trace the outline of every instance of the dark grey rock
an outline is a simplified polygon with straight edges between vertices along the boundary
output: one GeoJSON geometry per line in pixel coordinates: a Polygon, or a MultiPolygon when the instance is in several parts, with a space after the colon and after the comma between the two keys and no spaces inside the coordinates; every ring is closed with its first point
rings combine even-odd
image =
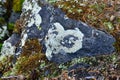
{"type": "Polygon", "coordinates": [[[6,13],[6,9],[0,5],[0,17],[1,17],[6,13]]]}
{"type": "Polygon", "coordinates": [[[19,41],[20,43],[20,35],[15,33],[7,40],[7,41],[11,43],[12,46],[16,45],[19,41]]]}
{"type": "MultiPolygon", "coordinates": [[[[115,39],[109,34],[99,30],[93,28],[80,21],[78,21],[70,19],[65,19],[64,17],[64,13],[59,9],[55,9],[54,12],[53,19],[53,23],[55,22],[59,22],[64,28],[65,30],[69,30],[69,29],[71,30],[77,28],[81,31],[84,35],[82,43],[82,48],[73,53],[67,53],[66,51],[62,50],[62,51],[60,50],[57,54],[52,51],[52,56],[51,60],[57,63],[62,63],[72,60],[72,59],[77,57],[92,56],[98,55],[109,54],[113,52],[114,50],[113,44],[115,41],[115,39]]],[[[69,39],[68,35],[64,37],[62,41],[64,42],[64,44],[60,44],[64,47],[70,48],[71,47],[75,44],[71,42],[71,44],[68,43],[69,39]],[[66,42],[65,40],[66,38],[66,42]]],[[[51,19],[45,16],[41,17],[44,19],[47,19],[48,21],[44,20],[47,22],[49,22],[49,19],[51,19]]],[[[45,11],[48,12],[44,9],[46,8],[41,8],[45,10],[41,11],[42,14],[45,14],[45,11]]],[[[53,45],[55,44],[51,44],[51,46],[53,45]]],[[[74,37],[76,36],[71,35],[74,37]]],[[[43,27],[45,26],[43,25],[42,25],[43,27]]],[[[77,40],[77,37],[76,38],[77,40]]]]}
{"type": "Polygon", "coordinates": [[[17,19],[21,18],[20,17],[20,14],[22,13],[17,13],[13,11],[10,16],[9,21],[9,23],[15,23],[17,19]]]}
{"type": "MultiPolygon", "coordinates": [[[[18,43],[20,41],[19,46],[15,46],[18,50],[14,54],[18,55],[21,54],[22,48],[24,45],[27,39],[35,39],[37,38],[39,40],[43,47],[43,51],[48,59],[48,60],[52,61],[56,63],[64,63],[69,61],[75,58],[80,57],[90,56],[103,55],[113,53],[114,49],[113,44],[115,41],[114,37],[107,33],[96,29],[91,27],[84,23],[80,21],[74,20],[67,17],[66,16],[59,8],[55,8],[52,6],[48,4],[42,5],[41,7],[36,3],[39,3],[35,0],[34,1],[28,0],[30,1],[25,0],[24,4],[23,5],[23,11],[21,17],[25,16],[27,17],[24,17],[26,23],[20,36],[20,40],[19,39],[14,43],[18,43]]],[[[15,44],[11,42],[14,39],[16,38],[12,37],[11,41],[6,41],[12,44],[15,44]]],[[[3,50],[2,52],[4,52],[3,50]]]]}

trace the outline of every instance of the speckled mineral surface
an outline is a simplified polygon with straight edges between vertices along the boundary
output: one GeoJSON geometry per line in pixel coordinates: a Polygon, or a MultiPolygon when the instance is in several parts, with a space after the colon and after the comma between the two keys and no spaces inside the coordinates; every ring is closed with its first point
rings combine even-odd
{"type": "MultiPolygon", "coordinates": [[[[9,39],[4,42],[3,47],[1,53],[5,55],[9,55],[11,54],[18,55],[22,53],[22,49],[24,45],[25,47],[25,42],[29,39],[38,39],[40,43],[41,43],[43,47],[43,51],[48,59],[49,60],[58,63],[63,63],[71,60],[74,58],[88,56],[93,56],[98,55],[109,54],[113,52],[114,50],[113,44],[115,41],[115,40],[111,35],[107,33],[96,29],[91,27],[84,23],[83,22],[74,20],[67,17],[66,16],[59,8],[55,8],[52,6],[48,4],[41,4],[43,5],[37,4],[40,2],[36,0],[25,0],[24,5],[23,3],[23,8],[21,17],[24,21],[24,26],[20,26],[22,27],[22,32],[21,30],[20,34],[16,33],[13,33],[13,34],[9,39]],[[19,44],[17,47],[16,44],[19,44]]],[[[32,45],[31,43],[30,47],[32,45]]]]}

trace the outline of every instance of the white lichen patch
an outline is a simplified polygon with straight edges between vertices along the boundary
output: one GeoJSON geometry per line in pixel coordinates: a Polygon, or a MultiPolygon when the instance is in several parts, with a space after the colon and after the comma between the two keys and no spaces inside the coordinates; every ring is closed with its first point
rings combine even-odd
{"type": "Polygon", "coordinates": [[[11,46],[13,45],[9,42],[7,41],[4,41],[3,46],[1,50],[2,57],[3,55],[7,56],[12,55],[15,53],[15,46],[11,46]]]}
{"type": "Polygon", "coordinates": [[[36,14],[34,18],[36,19],[34,19],[35,23],[36,26],[40,26],[40,25],[42,22],[41,16],[38,14],[36,14]]]}
{"type": "Polygon", "coordinates": [[[22,10],[24,11],[22,12],[25,12],[29,10],[32,10],[32,6],[30,0],[25,0],[23,4],[22,10]]]}
{"type": "Polygon", "coordinates": [[[24,46],[26,41],[28,37],[29,36],[25,33],[23,36],[23,38],[21,40],[21,47],[23,47],[24,46]]]}
{"type": "Polygon", "coordinates": [[[60,53],[62,54],[63,52],[68,53],[74,53],[80,49],[82,48],[82,43],[84,35],[78,28],[66,30],[64,30],[63,26],[59,23],[55,22],[57,23],[54,23],[53,27],[49,29],[48,33],[45,39],[45,45],[47,49],[46,51],[46,55],[49,60],[51,59],[52,55],[52,54],[56,54],[60,53]]]}
{"type": "Polygon", "coordinates": [[[2,26],[2,28],[0,28],[0,39],[2,39],[7,33],[8,35],[7,27],[8,26],[2,26]]]}
{"type": "Polygon", "coordinates": [[[34,24],[34,19],[32,17],[28,22],[27,20],[28,24],[27,26],[30,27],[34,24]]]}
{"type": "MultiPolygon", "coordinates": [[[[24,14],[24,12],[31,11],[31,13],[29,13],[30,14],[29,16],[30,16],[29,20],[27,20],[28,25],[26,26],[31,27],[34,23],[36,26],[40,26],[41,22],[42,22],[42,19],[39,13],[41,9],[41,7],[38,5],[38,1],[37,0],[25,0],[23,4],[23,14],[24,14]]],[[[27,13],[28,14],[28,13],[27,13]]]]}
{"type": "Polygon", "coordinates": [[[81,22],[84,26],[88,26],[86,23],[82,22],[81,22]]]}
{"type": "Polygon", "coordinates": [[[69,19],[67,15],[65,15],[64,17],[65,21],[67,19],[69,19]]]}

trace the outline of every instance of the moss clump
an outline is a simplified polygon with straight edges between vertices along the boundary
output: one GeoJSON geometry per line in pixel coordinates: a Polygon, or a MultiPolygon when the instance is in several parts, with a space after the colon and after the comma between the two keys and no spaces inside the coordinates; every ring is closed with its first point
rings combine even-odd
{"type": "Polygon", "coordinates": [[[67,16],[73,19],[80,20],[81,17],[86,9],[85,6],[83,9],[82,6],[78,3],[82,3],[80,2],[81,1],[77,2],[74,0],[70,0],[66,1],[62,0],[61,1],[57,1],[54,5],[60,8],[65,12],[67,16]]]}
{"type": "Polygon", "coordinates": [[[33,54],[38,53],[43,54],[41,53],[42,47],[37,39],[30,39],[28,40],[27,40],[24,47],[23,48],[23,52],[22,50],[21,56],[29,56],[33,54]]]}
{"type": "Polygon", "coordinates": [[[15,74],[26,74],[24,75],[30,74],[30,71],[37,69],[37,68],[40,64],[40,62],[39,61],[44,58],[45,58],[45,56],[42,52],[41,54],[41,47],[38,40],[36,39],[31,39],[27,41],[26,42],[24,48],[23,46],[23,51],[20,56],[17,60],[16,64],[15,65],[15,74]]]}
{"type": "Polygon", "coordinates": [[[111,34],[113,34],[114,37],[115,35],[116,41],[114,45],[116,49],[116,53],[117,51],[120,56],[120,34],[118,33],[117,32],[117,31],[111,34]]]}
{"type": "Polygon", "coordinates": [[[31,79],[33,80],[38,79],[42,79],[46,76],[49,77],[53,77],[59,75],[57,74],[61,74],[57,72],[60,71],[60,70],[56,64],[49,62],[45,56],[46,55],[41,52],[42,48],[38,40],[36,39],[28,39],[30,40],[26,41],[24,48],[23,46],[23,51],[19,57],[18,59],[17,57],[17,61],[13,67],[12,70],[8,70],[8,71],[4,73],[4,76],[14,75],[15,76],[20,75],[24,75],[27,79],[31,79]]]}
{"type": "MultiPolygon", "coordinates": [[[[10,72],[13,66],[12,65],[13,56],[12,55],[10,56],[1,56],[0,59],[1,57],[0,62],[0,71],[2,74],[3,76],[3,74],[8,72],[9,70],[10,72]]],[[[9,75],[8,73],[7,75],[9,75]]]]}
{"type": "MultiPolygon", "coordinates": [[[[2,60],[1,68],[0,66],[1,72],[3,69],[2,70],[3,66],[6,66],[3,72],[4,74],[4,76],[9,76],[11,75],[16,76],[22,74],[20,75],[25,75],[27,79],[29,79],[33,71],[37,71],[39,67],[40,63],[41,65],[41,60],[44,60],[45,59],[45,55],[41,52],[41,45],[40,45],[38,40],[36,39],[31,39],[26,42],[24,48],[23,46],[23,51],[19,57],[18,59],[17,57],[17,61],[14,65],[12,69],[11,67],[11,70],[8,69],[7,66],[8,68],[8,63],[7,63],[8,61],[5,61],[8,59],[2,60]],[[3,64],[3,62],[5,62],[4,65],[3,64]],[[6,62],[7,64],[5,64],[6,62]]],[[[9,65],[10,64],[13,62],[9,60],[9,65]]],[[[38,74],[35,78],[37,79],[39,75],[38,74]]]]}
{"type": "Polygon", "coordinates": [[[21,12],[22,8],[22,3],[23,5],[24,0],[13,0],[13,8],[14,12],[21,12]]]}
{"type": "Polygon", "coordinates": [[[102,13],[106,5],[104,2],[103,3],[90,5],[90,8],[94,10],[99,14],[102,13]]]}
{"type": "Polygon", "coordinates": [[[4,18],[0,17],[0,25],[5,24],[5,22],[4,18]]]}
{"type": "Polygon", "coordinates": [[[13,31],[14,27],[14,24],[12,23],[8,23],[8,30],[9,30],[13,31]]]}
{"type": "Polygon", "coordinates": [[[19,18],[21,19],[18,19],[15,23],[13,32],[20,34],[21,34],[22,31],[25,25],[26,20],[25,22],[24,18],[19,18]]]}
{"type": "Polygon", "coordinates": [[[15,70],[14,69],[15,73],[15,74],[19,75],[20,74],[24,75],[28,77],[30,77],[29,73],[30,75],[32,71],[37,70],[39,65],[40,65],[40,61],[44,58],[42,57],[46,57],[41,53],[35,53],[29,56],[23,56],[19,57],[16,63],[14,68],[15,70]]]}

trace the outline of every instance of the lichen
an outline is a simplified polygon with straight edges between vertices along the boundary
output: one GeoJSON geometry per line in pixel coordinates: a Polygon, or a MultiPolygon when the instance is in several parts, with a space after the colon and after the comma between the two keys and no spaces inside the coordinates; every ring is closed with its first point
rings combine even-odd
{"type": "MultiPolygon", "coordinates": [[[[29,14],[30,13],[32,14],[29,15],[31,18],[27,20],[27,23],[29,23],[25,26],[31,27],[34,23],[36,26],[40,26],[40,25],[42,21],[42,19],[40,15],[41,14],[38,14],[41,9],[41,8],[38,4],[36,0],[32,1],[33,4],[31,4],[31,2],[27,0],[25,0],[25,1],[23,5],[23,13],[29,14]],[[26,13],[27,11],[31,11],[29,13],[26,13]]],[[[25,15],[26,14],[24,14],[24,15],[25,15]]]]}
{"type": "Polygon", "coordinates": [[[0,39],[3,39],[1,38],[6,37],[4,36],[8,34],[7,27],[7,26],[1,26],[0,31],[0,39]]]}
{"type": "Polygon", "coordinates": [[[73,53],[82,48],[82,40],[84,36],[84,35],[80,30],[76,28],[72,30],[71,29],[65,30],[64,29],[62,25],[60,23],[56,22],[55,24],[54,22],[54,27],[50,28],[47,35],[45,40],[45,44],[47,49],[46,51],[46,55],[48,58],[50,60],[52,56],[52,52],[54,54],[63,53],[61,54],[66,53],[73,53]]]}
{"type": "Polygon", "coordinates": [[[4,55],[5,55],[9,56],[14,54],[15,52],[15,46],[12,46],[12,44],[10,42],[4,41],[3,46],[1,50],[1,54],[4,55]]]}

